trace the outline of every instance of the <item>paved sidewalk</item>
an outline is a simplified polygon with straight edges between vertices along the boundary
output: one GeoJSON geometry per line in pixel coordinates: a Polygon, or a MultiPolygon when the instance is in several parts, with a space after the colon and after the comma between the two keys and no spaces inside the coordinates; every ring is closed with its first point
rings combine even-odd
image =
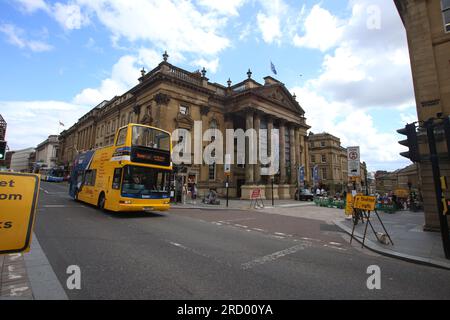
{"type": "Polygon", "coordinates": [[[7,255],[0,255],[0,300],[16,299],[27,300],[32,300],[33,298],[32,292],[26,269],[24,257],[22,254],[9,254],[7,255]]]}
{"type": "Polygon", "coordinates": [[[30,253],[16,254],[0,255],[0,300],[67,300],[67,296],[59,281],[56,276],[35,235],[33,235],[30,253]]]}
{"type": "MultiPolygon", "coordinates": [[[[210,205],[202,203],[198,198],[195,202],[188,201],[184,204],[180,203],[171,203],[171,208],[196,209],[205,209],[205,208],[213,210],[254,210],[254,208],[250,208],[251,200],[230,199],[228,208],[226,205],[226,199],[220,198],[220,205],[210,205]]],[[[274,200],[274,207],[271,200],[263,200],[264,205],[264,209],[279,208],[292,208],[308,206],[314,206],[314,202],[309,202],[290,200],[274,200]]]]}
{"type": "MultiPolygon", "coordinates": [[[[423,231],[424,219],[424,212],[399,211],[393,214],[389,214],[382,212],[378,213],[389,234],[393,241],[394,245],[387,245],[379,242],[370,227],[369,225],[367,230],[366,247],[379,253],[404,260],[422,264],[435,266],[450,269],[450,260],[445,259],[442,245],[441,234],[437,232],[427,232],[423,231]]],[[[350,235],[353,225],[352,220],[338,219],[334,223],[350,235]]],[[[358,223],[355,229],[356,240],[362,243],[362,237],[366,224],[358,223]]],[[[371,214],[371,221],[376,232],[384,232],[382,227],[376,216],[377,215],[371,214]]]]}

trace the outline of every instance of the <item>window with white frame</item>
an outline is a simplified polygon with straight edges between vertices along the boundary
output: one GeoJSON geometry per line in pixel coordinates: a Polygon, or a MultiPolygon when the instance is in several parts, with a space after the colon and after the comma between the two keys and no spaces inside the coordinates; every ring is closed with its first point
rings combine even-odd
{"type": "Polygon", "coordinates": [[[321,155],[321,161],[322,163],[326,163],[326,155],[321,155]]]}
{"type": "Polygon", "coordinates": [[[189,111],[189,110],[188,106],[182,105],[180,105],[179,109],[179,113],[183,115],[187,115],[189,111]]]}
{"type": "Polygon", "coordinates": [[[321,141],[321,147],[325,147],[325,141],[321,141]]]}
{"type": "Polygon", "coordinates": [[[445,32],[450,32],[450,0],[441,0],[441,4],[443,17],[444,25],[445,32]]]}

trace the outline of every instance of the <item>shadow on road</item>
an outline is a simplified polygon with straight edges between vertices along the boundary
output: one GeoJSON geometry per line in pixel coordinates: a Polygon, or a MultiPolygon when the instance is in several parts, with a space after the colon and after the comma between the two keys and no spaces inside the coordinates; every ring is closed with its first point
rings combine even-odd
{"type": "Polygon", "coordinates": [[[105,211],[104,214],[116,219],[126,219],[147,218],[164,218],[167,216],[164,214],[152,212],[117,212],[105,211]]]}

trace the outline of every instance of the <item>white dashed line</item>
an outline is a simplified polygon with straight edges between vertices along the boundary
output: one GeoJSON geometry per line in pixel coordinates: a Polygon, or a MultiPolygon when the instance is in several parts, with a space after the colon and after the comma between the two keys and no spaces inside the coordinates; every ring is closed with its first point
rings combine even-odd
{"type": "Polygon", "coordinates": [[[258,265],[262,265],[267,263],[281,258],[288,255],[293,254],[301,250],[303,250],[309,245],[303,244],[299,245],[297,245],[287,249],[270,254],[253,260],[249,262],[242,264],[242,268],[245,270],[252,268],[258,265]]]}

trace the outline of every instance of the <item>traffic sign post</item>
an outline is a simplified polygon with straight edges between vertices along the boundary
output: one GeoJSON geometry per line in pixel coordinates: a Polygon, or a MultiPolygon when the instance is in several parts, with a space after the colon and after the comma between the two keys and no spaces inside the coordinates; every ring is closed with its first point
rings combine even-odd
{"type": "Polygon", "coordinates": [[[355,177],[359,177],[361,176],[360,169],[360,147],[358,146],[356,147],[349,147],[347,148],[348,162],[348,176],[351,178],[355,177]]]}
{"type": "Polygon", "coordinates": [[[0,254],[19,253],[29,250],[38,200],[39,186],[40,180],[39,175],[30,174],[8,173],[0,173],[0,254]]]}
{"type": "Polygon", "coordinates": [[[391,245],[395,245],[394,244],[379,215],[376,210],[376,197],[370,196],[357,195],[354,199],[352,204],[353,216],[353,225],[350,242],[351,244],[354,237],[354,232],[356,225],[361,218],[362,222],[365,218],[366,222],[362,243],[362,247],[364,247],[367,234],[367,229],[369,225],[378,241],[381,241],[374,227],[371,222],[370,215],[371,217],[371,211],[375,213],[385,233],[389,239],[391,245]]]}
{"type": "Polygon", "coordinates": [[[264,203],[261,196],[261,189],[257,188],[258,189],[253,189],[251,196],[251,199],[250,208],[254,208],[256,209],[262,207],[260,208],[264,208],[264,203]]]}
{"type": "Polygon", "coordinates": [[[224,173],[227,179],[226,182],[226,207],[230,206],[229,205],[229,178],[231,174],[231,156],[230,154],[226,154],[225,156],[224,173]]]}

